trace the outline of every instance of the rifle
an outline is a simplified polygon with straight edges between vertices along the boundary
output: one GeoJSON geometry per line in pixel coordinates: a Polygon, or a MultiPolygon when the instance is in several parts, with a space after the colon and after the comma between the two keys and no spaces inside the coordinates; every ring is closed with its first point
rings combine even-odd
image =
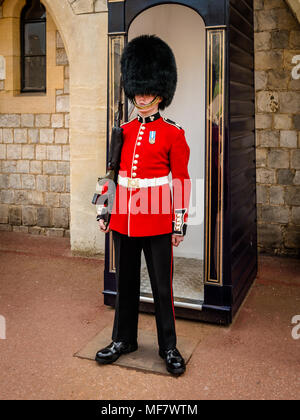
{"type": "Polygon", "coordinates": [[[123,128],[120,127],[123,116],[122,89],[122,75],[120,78],[119,93],[118,108],[114,120],[114,125],[112,129],[109,150],[109,155],[106,175],[98,177],[97,185],[100,193],[95,193],[92,200],[92,204],[99,205],[97,217],[97,221],[103,219],[107,227],[109,223],[115,195],[115,193],[118,177],[123,139],[123,128]]]}

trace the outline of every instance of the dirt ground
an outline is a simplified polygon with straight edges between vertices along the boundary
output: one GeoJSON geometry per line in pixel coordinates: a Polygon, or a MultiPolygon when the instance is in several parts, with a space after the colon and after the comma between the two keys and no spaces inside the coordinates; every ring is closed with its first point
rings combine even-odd
{"type": "MultiPolygon", "coordinates": [[[[298,314],[300,324],[300,260],[266,256],[259,256],[259,274],[231,326],[225,327],[180,319],[176,323],[177,334],[200,339],[187,366],[186,373],[178,378],[111,365],[101,366],[91,361],[72,356],[101,330],[113,323],[114,309],[103,305],[103,259],[75,257],[70,253],[69,238],[53,238],[10,232],[0,232],[0,314],[6,322],[6,339],[0,339],[0,399],[19,399],[122,400],[152,399],[156,400],[249,399],[300,399],[300,337],[300,328],[292,324],[292,318],[298,314]]],[[[154,315],[140,313],[139,328],[150,331],[155,331],[154,315]]]]}

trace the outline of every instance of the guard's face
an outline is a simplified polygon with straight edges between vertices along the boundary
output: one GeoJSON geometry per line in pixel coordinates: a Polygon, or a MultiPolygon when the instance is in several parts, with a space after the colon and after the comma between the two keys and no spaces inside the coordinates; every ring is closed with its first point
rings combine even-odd
{"type": "Polygon", "coordinates": [[[139,108],[138,110],[139,114],[143,116],[147,116],[156,113],[158,110],[159,103],[162,101],[162,98],[158,97],[158,101],[153,101],[156,97],[156,95],[150,94],[137,94],[139,95],[135,95],[135,100],[136,106],[141,107],[146,107],[143,109],[144,108],[139,108]]]}
{"type": "Polygon", "coordinates": [[[142,106],[148,105],[149,104],[154,100],[156,96],[155,95],[141,94],[137,94],[139,95],[135,95],[135,100],[137,104],[137,105],[142,106]]]}

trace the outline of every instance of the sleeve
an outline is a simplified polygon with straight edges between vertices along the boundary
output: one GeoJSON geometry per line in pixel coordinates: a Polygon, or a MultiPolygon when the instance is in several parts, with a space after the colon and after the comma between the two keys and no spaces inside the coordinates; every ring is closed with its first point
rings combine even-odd
{"type": "Polygon", "coordinates": [[[190,154],[190,149],[185,138],[185,133],[183,129],[180,129],[177,136],[173,142],[170,151],[170,167],[172,175],[172,189],[173,201],[172,205],[173,217],[173,234],[184,235],[186,234],[189,209],[189,205],[191,190],[191,182],[188,170],[188,166],[190,154]]]}

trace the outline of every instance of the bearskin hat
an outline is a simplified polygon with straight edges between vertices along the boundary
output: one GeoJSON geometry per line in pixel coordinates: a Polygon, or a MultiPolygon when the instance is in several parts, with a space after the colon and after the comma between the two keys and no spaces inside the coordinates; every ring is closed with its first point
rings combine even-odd
{"type": "Polygon", "coordinates": [[[176,89],[177,81],[177,71],[175,57],[170,47],[158,37],[154,35],[141,35],[131,40],[124,49],[121,59],[121,71],[125,95],[132,101],[137,94],[151,94],[160,96],[164,99],[159,104],[159,109],[163,110],[165,107],[169,106],[173,98],[176,89]]]}

